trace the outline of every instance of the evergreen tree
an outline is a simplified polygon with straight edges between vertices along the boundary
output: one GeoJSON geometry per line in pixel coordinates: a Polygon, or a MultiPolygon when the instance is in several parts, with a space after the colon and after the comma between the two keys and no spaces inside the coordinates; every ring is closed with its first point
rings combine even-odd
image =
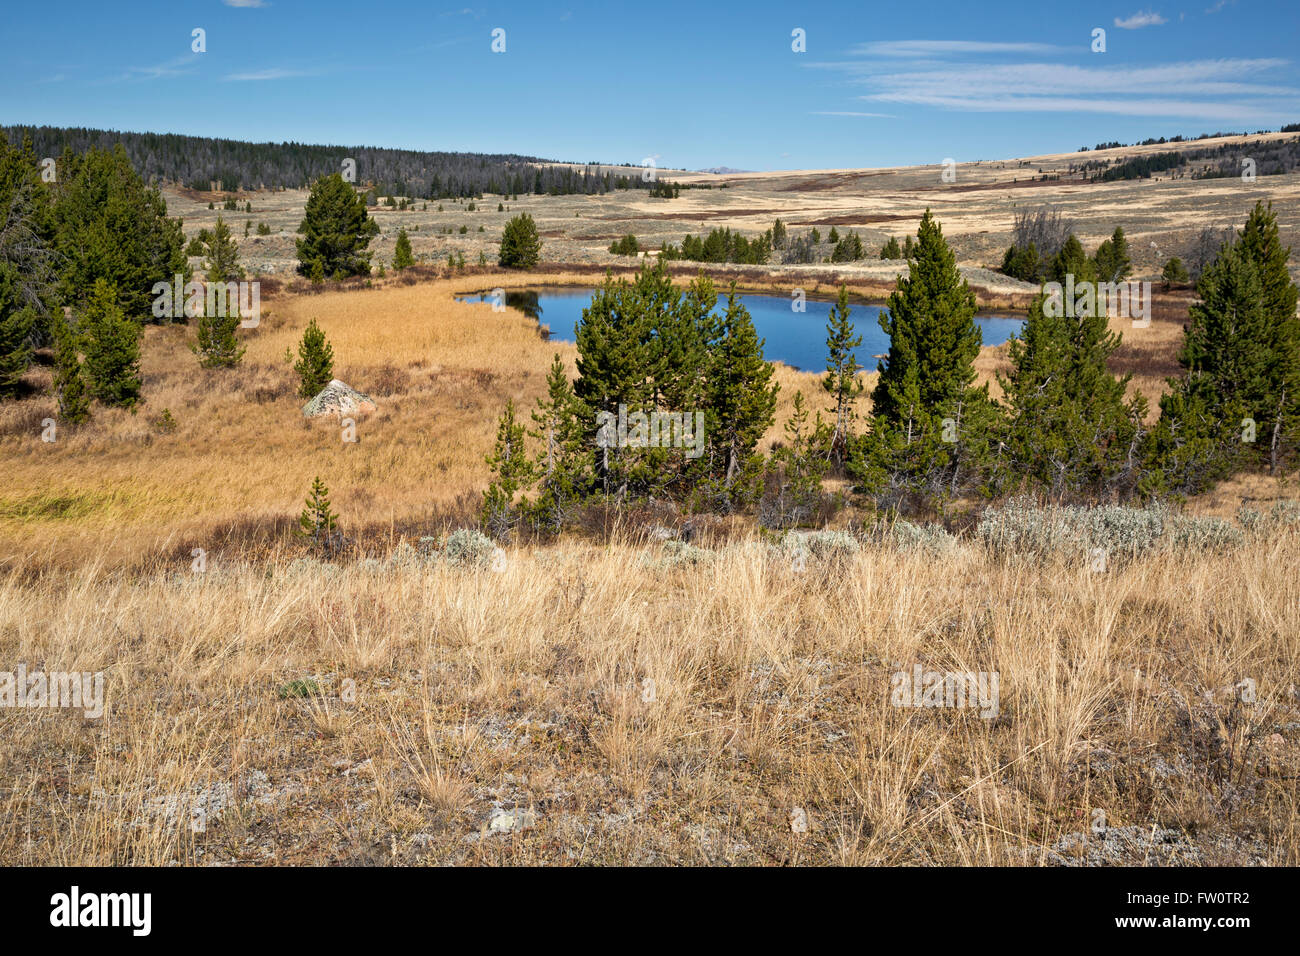
{"type": "Polygon", "coordinates": [[[147,188],[132,167],[120,143],[111,151],[91,149],[79,157],[66,152],[58,164],[61,179],[53,186],[55,242],[62,264],[59,289],[63,303],[80,308],[102,278],[116,291],[117,305],[127,318],[142,322],[151,317],[155,282],[173,283],[177,274],[190,278],[180,221],[168,218],[166,204],[157,188],[147,188]]]}
{"type": "Polygon", "coordinates": [[[1008,341],[1011,374],[999,378],[1008,408],[1006,428],[1007,469],[1012,477],[1038,486],[1057,497],[1088,492],[1101,496],[1121,486],[1131,487],[1137,463],[1146,401],[1137,395],[1132,402],[1124,401],[1130,375],[1118,380],[1108,372],[1106,362],[1121,342],[1119,334],[1110,332],[1106,316],[1073,317],[1046,313],[1042,293],[1032,305],[1021,333],[1008,341]]]}
{"type": "Polygon", "coordinates": [[[761,460],[756,454],[757,444],[773,421],[779,383],[771,382],[775,368],[763,358],[764,341],[759,338],[748,311],[738,300],[733,282],[719,326],[717,340],[713,344],[708,356],[705,418],[708,453],[707,462],[715,486],[708,493],[715,495],[724,509],[747,503],[757,495],[756,483],[761,477],[761,460]]]}
{"type": "Polygon", "coordinates": [[[547,377],[547,394],[539,400],[531,416],[535,428],[528,433],[540,444],[540,451],[532,469],[538,483],[538,498],[530,509],[536,523],[558,531],[562,525],[569,509],[585,492],[591,478],[592,454],[584,432],[577,400],[560,357],[556,353],[547,377]]]}
{"type": "Polygon", "coordinates": [[[379,232],[378,224],[369,217],[364,199],[337,173],[319,178],[313,183],[299,231],[304,236],[297,241],[298,273],[305,276],[335,276],[368,275],[370,271],[370,254],[366,251],[371,237],[379,232]]]}
{"type": "Polygon", "coordinates": [[[1079,283],[1096,281],[1096,268],[1092,259],[1087,256],[1079,240],[1071,233],[1067,238],[1061,249],[1051,261],[1047,271],[1049,280],[1065,284],[1067,275],[1072,275],[1074,285],[1078,287],[1079,283]]]}
{"type": "Polygon", "coordinates": [[[54,317],[52,332],[55,348],[54,390],[58,401],[59,418],[70,424],[80,424],[90,419],[90,398],[80,357],[80,338],[59,311],[54,317]]]}
{"type": "Polygon", "coordinates": [[[873,392],[873,419],[868,439],[850,470],[868,488],[938,500],[987,480],[992,464],[997,411],[988,396],[987,385],[976,389],[974,362],[981,345],[981,333],[974,320],[976,297],[958,271],[955,257],[943,237],[941,228],[928,209],[921,222],[908,276],[900,278],[879,323],[890,339],[890,349],[873,392]]]}
{"type": "Polygon", "coordinates": [[[81,312],[80,323],[82,334],[81,346],[85,356],[84,367],[88,389],[91,395],[107,406],[133,407],[140,400],[140,326],[124,314],[117,289],[105,279],[98,279],[81,312]]]}
{"type": "Polygon", "coordinates": [[[239,343],[234,331],[240,326],[241,318],[237,309],[230,309],[227,315],[208,315],[206,310],[197,322],[197,342],[190,348],[198,357],[200,366],[206,368],[226,367],[237,367],[246,351],[239,343]]]}
{"type": "Polygon", "coordinates": [[[851,318],[847,287],[842,284],[836,305],[830,310],[827,325],[827,373],[822,382],[822,388],[833,396],[835,405],[834,424],[826,454],[842,466],[852,455],[853,423],[856,418],[855,405],[864,388],[864,381],[857,376],[860,369],[853,351],[862,345],[862,336],[855,333],[851,318]]]}
{"type": "Polygon", "coordinates": [[[399,271],[415,264],[410,241],[406,230],[403,226],[399,231],[395,246],[393,262],[394,269],[399,271]]]}
{"type": "Polygon", "coordinates": [[[0,398],[11,396],[16,393],[19,382],[31,364],[33,353],[31,337],[37,323],[37,312],[33,306],[22,301],[21,278],[16,267],[8,262],[0,261],[0,398]]]}
{"type": "Polygon", "coordinates": [[[316,320],[312,319],[304,332],[298,348],[299,359],[293,367],[300,380],[298,393],[301,398],[314,398],[333,378],[333,351],[324,333],[317,324],[316,320]]]}
{"type": "Polygon", "coordinates": [[[1100,244],[1093,260],[1097,282],[1109,283],[1119,282],[1131,275],[1132,265],[1127,240],[1121,227],[1117,227],[1111,237],[1100,244]]]}
{"type": "Polygon", "coordinates": [[[204,266],[207,283],[221,283],[243,279],[245,272],[239,264],[238,246],[223,218],[219,215],[217,221],[206,242],[206,259],[204,266]]]}
{"type": "Polygon", "coordinates": [[[1172,257],[1166,263],[1162,271],[1162,275],[1165,291],[1169,290],[1173,284],[1186,283],[1189,279],[1188,273],[1180,258],[1172,257]]]}
{"type": "Polygon", "coordinates": [[[536,266],[539,260],[541,245],[534,220],[529,214],[524,213],[510,219],[504,228],[499,251],[499,265],[509,268],[530,269],[536,266]]]}
{"type": "Polygon", "coordinates": [[[1170,390],[1161,400],[1161,415],[1148,446],[1149,473],[1144,477],[1143,491],[1181,495],[1202,492],[1251,458],[1251,443],[1241,440],[1253,431],[1263,433],[1274,408],[1272,388],[1276,363],[1267,346],[1273,335],[1258,270],[1240,242],[1225,246],[1213,263],[1204,270],[1196,287],[1201,300],[1190,308],[1179,361],[1186,371],[1183,379],[1169,379],[1170,390]]]}
{"type": "Polygon", "coordinates": [[[903,258],[900,244],[895,237],[890,237],[886,243],[882,246],[879,257],[882,260],[894,260],[903,258]]]}
{"type": "Polygon", "coordinates": [[[484,494],[481,511],[481,520],[488,533],[497,538],[504,538],[513,530],[519,515],[515,497],[530,486],[535,477],[532,463],[526,453],[524,438],[525,434],[524,426],[517,422],[514,401],[510,398],[500,420],[493,452],[485,458],[494,476],[484,494]]]}
{"type": "Polygon", "coordinates": [[[308,496],[305,500],[305,507],[299,518],[299,529],[298,533],[310,539],[313,549],[326,555],[333,555],[342,546],[342,537],[337,524],[338,516],[332,511],[328,488],[317,475],[314,480],[308,496]]]}
{"type": "Polygon", "coordinates": [[[1276,217],[1271,207],[1257,202],[1240,234],[1238,242],[1242,256],[1253,264],[1259,279],[1268,332],[1261,344],[1268,354],[1267,390],[1260,400],[1258,428],[1265,434],[1260,441],[1261,454],[1266,450],[1269,468],[1275,474],[1300,440],[1300,319],[1295,311],[1300,289],[1291,279],[1288,267],[1290,249],[1281,245],[1276,217]]]}
{"type": "Polygon", "coordinates": [[[771,487],[760,508],[760,519],[766,526],[780,528],[796,527],[813,520],[823,497],[821,482],[829,465],[825,457],[817,453],[818,444],[825,440],[826,425],[822,422],[820,412],[811,424],[802,391],[796,391],[791,416],[784,426],[786,442],[774,450],[769,470],[771,487]]]}

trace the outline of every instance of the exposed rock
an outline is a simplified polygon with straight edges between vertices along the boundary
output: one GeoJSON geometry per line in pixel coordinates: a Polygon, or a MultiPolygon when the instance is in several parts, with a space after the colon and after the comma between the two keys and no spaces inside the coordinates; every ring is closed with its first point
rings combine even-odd
{"type": "Polygon", "coordinates": [[[338,379],[334,379],[303,407],[303,415],[307,417],[316,417],[329,414],[337,414],[340,418],[353,415],[374,412],[377,406],[372,398],[353,389],[338,379]]]}

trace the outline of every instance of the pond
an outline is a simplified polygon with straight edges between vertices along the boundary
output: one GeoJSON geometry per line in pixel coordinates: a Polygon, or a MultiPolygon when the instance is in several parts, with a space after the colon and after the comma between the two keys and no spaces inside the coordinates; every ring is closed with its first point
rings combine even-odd
{"type": "MultiPolygon", "coordinates": [[[[764,357],[805,371],[823,371],[826,363],[826,324],[833,301],[808,299],[803,313],[792,311],[790,297],[762,294],[743,294],[738,297],[750,314],[759,336],[765,339],[764,357]]],[[[573,343],[583,309],[589,306],[595,289],[590,287],[548,287],[539,289],[506,290],[505,305],[522,311],[550,329],[550,338],[573,343]]],[[[852,302],[850,318],[864,342],[855,352],[859,365],[869,371],[876,371],[877,355],[888,353],[889,341],[878,322],[883,306],[852,302]]],[[[976,317],[984,345],[1000,345],[1020,329],[1023,322],[1021,317],[981,314],[976,317]]],[[[456,296],[459,302],[493,301],[491,291],[456,296]]],[[[725,297],[720,295],[718,311],[725,305],[725,297]]]]}

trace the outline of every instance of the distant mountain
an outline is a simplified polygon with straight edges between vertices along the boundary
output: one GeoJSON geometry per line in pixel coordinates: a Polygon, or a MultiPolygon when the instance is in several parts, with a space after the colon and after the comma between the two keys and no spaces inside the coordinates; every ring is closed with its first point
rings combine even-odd
{"type": "Polygon", "coordinates": [[[722,166],[709,168],[697,170],[697,172],[716,174],[732,174],[748,172],[747,170],[738,169],[722,166]]]}

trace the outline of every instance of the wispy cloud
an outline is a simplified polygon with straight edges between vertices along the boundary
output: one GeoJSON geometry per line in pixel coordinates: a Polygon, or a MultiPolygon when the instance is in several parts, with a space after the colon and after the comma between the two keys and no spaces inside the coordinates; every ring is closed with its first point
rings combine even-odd
{"type": "Polygon", "coordinates": [[[125,73],[113,78],[109,78],[108,82],[141,81],[146,81],[187,75],[195,72],[198,64],[197,57],[201,54],[187,54],[157,65],[140,67],[129,67],[125,73]]]}
{"type": "Polygon", "coordinates": [[[308,71],[280,68],[270,68],[263,70],[228,74],[221,79],[225,81],[242,82],[250,82],[265,81],[314,75],[314,71],[308,71]]]}
{"type": "Polygon", "coordinates": [[[838,116],[853,117],[882,118],[897,118],[892,114],[874,112],[852,111],[812,111],[812,115],[838,116]]]}
{"type": "Polygon", "coordinates": [[[896,41],[877,41],[861,44],[853,48],[852,53],[865,56],[907,57],[911,58],[941,56],[956,54],[1031,53],[1063,52],[1071,48],[1038,42],[1005,42],[950,40],[900,40],[896,41]]]}
{"type": "Polygon", "coordinates": [[[1129,30],[1152,26],[1164,25],[1168,21],[1158,13],[1149,10],[1138,12],[1126,18],[1116,17],[1113,22],[1116,27],[1129,30]]]}
{"type": "Polygon", "coordinates": [[[224,4],[231,7],[242,8],[261,8],[269,5],[262,0],[223,0],[224,4]]]}
{"type": "MultiPolygon", "coordinates": [[[[1121,69],[1064,62],[1021,61],[1039,52],[1043,44],[1028,42],[983,43],[975,41],[885,41],[855,46],[857,57],[838,62],[808,64],[842,73],[849,82],[868,89],[855,99],[874,104],[904,104],[952,111],[1105,114],[1164,117],[1222,122],[1269,122],[1300,112],[1300,87],[1277,81],[1279,74],[1290,80],[1290,61],[1280,58],[1228,58],[1187,61],[1121,69]]],[[[852,111],[826,111],[825,115],[852,115],[852,111]]]]}

